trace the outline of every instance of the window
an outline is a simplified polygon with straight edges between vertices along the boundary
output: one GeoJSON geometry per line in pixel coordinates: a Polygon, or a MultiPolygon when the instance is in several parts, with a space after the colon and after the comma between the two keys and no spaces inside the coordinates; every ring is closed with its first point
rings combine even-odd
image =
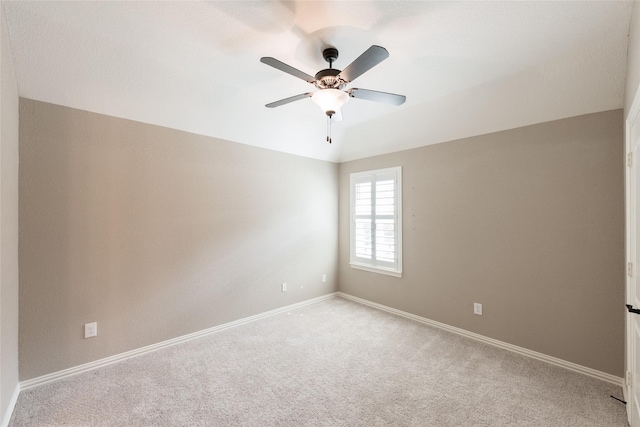
{"type": "Polygon", "coordinates": [[[402,238],[401,166],[385,169],[350,174],[351,214],[350,237],[350,263],[352,267],[400,277],[402,272],[402,238]]]}

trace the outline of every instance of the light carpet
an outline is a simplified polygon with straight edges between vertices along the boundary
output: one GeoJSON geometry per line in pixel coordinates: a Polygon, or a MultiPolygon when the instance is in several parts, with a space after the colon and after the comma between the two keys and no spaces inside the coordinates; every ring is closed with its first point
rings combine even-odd
{"type": "Polygon", "coordinates": [[[620,387],[340,298],[334,298],[246,324],[78,375],[23,391],[19,397],[10,425],[15,426],[443,426],[559,426],[602,427],[627,426],[624,405],[610,398],[611,394],[621,397],[620,387]]]}

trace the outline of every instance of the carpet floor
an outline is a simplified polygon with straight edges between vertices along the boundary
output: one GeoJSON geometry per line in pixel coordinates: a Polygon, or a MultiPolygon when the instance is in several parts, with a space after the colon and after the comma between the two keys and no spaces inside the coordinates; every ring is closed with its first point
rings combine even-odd
{"type": "Polygon", "coordinates": [[[603,427],[628,426],[624,406],[609,396],[621,397],[621,388],[611,384],[340,298],[333,298],[97,369],[23,391],[19,397],[9,426],[429,426],[558,426],[603,427]]]}

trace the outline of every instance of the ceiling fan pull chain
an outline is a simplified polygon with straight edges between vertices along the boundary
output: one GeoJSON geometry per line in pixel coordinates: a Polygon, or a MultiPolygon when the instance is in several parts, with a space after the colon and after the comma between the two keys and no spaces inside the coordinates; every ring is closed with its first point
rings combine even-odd
{"type": "Polygon", "coordinates": [[[327,140],[330,144],[332,143],[331,134],[331,116],[327,115],[327,140]]]}

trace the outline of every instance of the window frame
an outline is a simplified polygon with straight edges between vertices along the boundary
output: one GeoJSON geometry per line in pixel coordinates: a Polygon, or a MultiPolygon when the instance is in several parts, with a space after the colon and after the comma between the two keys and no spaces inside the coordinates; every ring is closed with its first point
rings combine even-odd
{"type": "MultiPolygon", "coordinates": [[[[398,277],[402,277],[402,166],[351,173],[350,178],[350,264],[352,268],[398,277]],[[355,238],[356,230],[356,183],[360,183],[369,181],[374,184],[380,178],[386,175],[388,180],[389,175],[393,175],[394,185],[394,227],[396,231],[395,236],[395,262],[391,265],[382,261],[375,259],[375,247],[372,260],[356,256],[355,238]]],[[[378,215],[375,211],[375,202],[371,204],[374,211],[371,215],[372,227],[375,227],[376,219],[384,215],[378,215]]],[[[375,186],[372,186],[371,193],[375,193],[375,186]]],[[[375,241],[375,236],[373,232],[372,237],[375,241]]],[[[376,246],[374,241],[372,246],[376,246]]]]}

